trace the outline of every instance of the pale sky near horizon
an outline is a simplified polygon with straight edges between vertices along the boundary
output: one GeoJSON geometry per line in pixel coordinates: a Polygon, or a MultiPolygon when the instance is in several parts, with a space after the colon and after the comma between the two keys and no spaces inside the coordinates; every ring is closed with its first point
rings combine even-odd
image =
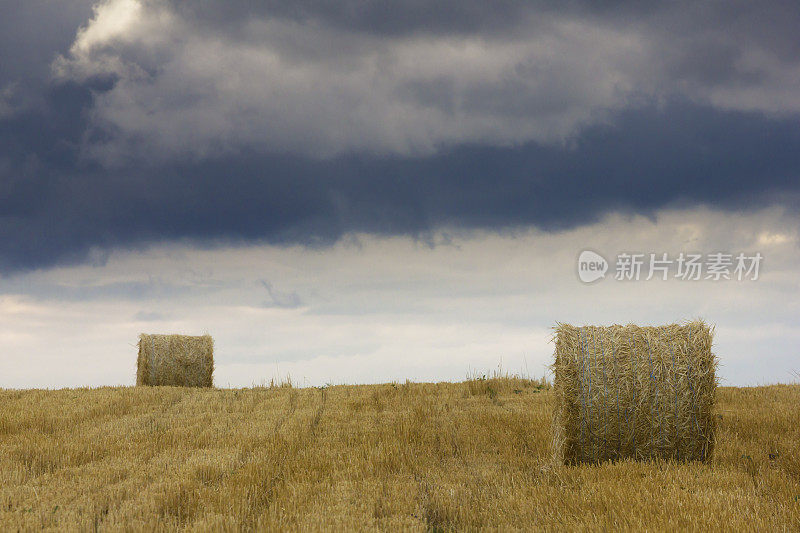
{"type": "Polygon", "coordinates": [[[251,386],[289,378],[297,385],[455,380],[498,370],[537,377],[544,375],[553,353],[550,328],[558,321],[585,324],[635,323],[653,325],[701,317],[716,327],[714,351],[720,359],[721,384],[748,385],[794,381],[799,369],[798,281],[794,271],[800,257],[797,232],[785,231],[790,220],[778,209],[734,215],[701,209],[662,212],[655,218],[610,216],[596,224],[558,233],[529,231],[499,236],[489,233],[441,238],[433,246],[403,237],[383,238],[360,236],[326,249],[310,250],[300,247],[245,246],[204,249],[172,245],[113,253],[104,264],[61,267],[14,275],[2,280],[0,339],[5,349],[0,374],[0,387],[60,387],[134,384],[137,335],[141,332],[209,333],[215,338],[216,386],[251,386]],[[764,257],[757,280],[691,281],[671,278],[634,281],[617,281],[612,270],[596,283],[584,284],[577,278],[577,255],[584,247],[599,251],[610,260],[620,251],[676,255],[682,251],[760,252],[764,257]]]}

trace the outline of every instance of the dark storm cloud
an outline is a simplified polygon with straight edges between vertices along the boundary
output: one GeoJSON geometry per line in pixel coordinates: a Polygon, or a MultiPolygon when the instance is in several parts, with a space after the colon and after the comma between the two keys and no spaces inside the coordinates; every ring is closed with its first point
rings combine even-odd
{"type": "Polygon", "coordinates": [[[660,49],[681,73],[693,73],[701,77],[716,70],[736,70],[730,59],[748,47],[757,46],[773,53],[783,61],[795,63],[800,61],[800,42],[796,30],[800,25],[800,8],[795,0],[700,2],[689,0],[670,2],[651,1],[591,0],[498,0],[491,2],[476,0],[441,0],[434,2],[422,0],[345,0],[338,2],[315,0],[249,2],[245,0],[216,0],[193,3],[169,0],[171,7],[185,18],[214,31],[238,32],[241,26],[258,19],[287,19],[301,24],[310,22],[347,31],[362,32],[378,36],[459,34],[471,36],[513,35],[539,28],[547,19],[584,20],[613,27],[643,27],[648,35],[667,47],[660,49]]]}
{"type": "Polygon", "coordinates": [[[789,206],[800,190],[800,118],[770,119],[758,113],[724,112],[683,102],[622,112],[609,124],[586,129],[568,148],[530,144],[516,148],[465,146],[422,158],[349,156],[328,160],[248,154],[189,163],[152,166],[132,165],[112,171],[75,164],[67,157],[42,157],[28,179],[36,179],[37,189],[31,190],[26,180],[8,181],[16,169],[26,166],[23,160],[5,171],[0,242],[4,242],[0,264],[4,272],[45,266],[64,261],[86,260],[97,247],[132,247],[155,241],[188,239],[207,246],[219,242],[262,242],[316,246],[332,243],[348,232],[361,231],[386,235],[403,234],[425,239],[436,228],[497,229],[532,226],[555,230],[586,223],[611,210],[646,213],[668,205],[702,203],[730,209],[782,200],[789,206]]]}
{"type": "Polygon", "coordinates": [[[156,241],[187,240],[201,244],[259,242],[324,246],[353,231],[426,238],[439,228],[498,230],[531,226],[554,230],[589,222],[612,210],[650,214],[663,206],[707,204],[732,209],[771,201],[791,206],[800,191],[800,95],[792,81],[800,81],[797,4],[788,2],[640,3],[465,2],[329,3],[159,2],[114,2],[124,15],[90,21],[86,2],[1,4],[12,16],[0,20],[0,273],[79,261],[101,264],[110,248],[143,246],[156,241]],[[38,95],[36,105],[17,105],[25,93],[38,95]],[[165,6],[171,16],[152,14],[165,6]],[[89,31],[74,35],[83,22],[89,31]]]}
{"type": "Polygon", "coordinates": [[[553,16],[586,19],[615,26],[646,25],[656,32],[671,33],[674,39],[692,41],[699,45],[707,43],[693,37],[701,35],[727,34],[729,41],[745,45],[740,39],[744,37],[751,43],[757,41],[795,61],[798,42],[793,36],[798,23],[799,9],[793,0],[775,0],[757,3],[746,0],[731,0],[724,2],[698,2],[689,0],[673,2],[646,1],[636,2],[617,0],[598,1],[594,0],[498,0],[491,2],[476,0],[441,0],[434,2],[422,0],[345,0],[335,3],[322,0],[299,0],[292,2],[270,0],[256,3],[240,0],[216,0],[193,3],[171,0],[167,4],[184,17],[211,28],[231,31],[239,25],[261,18],[284,18],[300,23],[312,22],[349,31],[355,31],[387,36],[410,34],[440,34],[447,33],[475,35],[507,34],[536,27],[536,20],[553,16]]]}
{"type": "Polygon", "coordinates": [[[311,21],[351,31],[360,31],[381,35],[394,35],[412,33],[453,33],[506,30],[519,24],[521,17],[535,11],[553,9],[547,2],[528,2],[521,0],[499,0],[489,3],[476,0],[443,0],[435,2],[420,0],[365,1],[359,0],[347,0],[335,3],[316,0],[302,0],[291,2],[269,0],[255,3],[244,0],[204,2],[192,5],[175,0],[169,3],[183,15],[204,24],[219,28],[222,20],[224,27],[230,29],[255,17],[270,18],[282,18],[302,23],[311,21]]]}
{"type": "Polygon", "coordinates": [[[56,2],[48,0],[27,0],[22,2],[11,0],[0,0],[0,84],[0,96],[6,88],[9,107],[15,109],[39,103],[42,90],[51,76],[50,65],[56,53],[67,50],[74,39],[76,31],[80,25],[86,22],[92,13],[93,0],[60,0],[56,2]]]}

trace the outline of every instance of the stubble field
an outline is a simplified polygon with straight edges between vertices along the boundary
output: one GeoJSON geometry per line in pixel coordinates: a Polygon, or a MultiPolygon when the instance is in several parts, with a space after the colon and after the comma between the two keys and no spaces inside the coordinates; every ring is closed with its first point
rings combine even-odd
{"type": "Polygon", "coordinates": [[[593,466],[566,467],[553,464],[550,451],[552,396],[546,384],[517,378],[476,379],[456,384],[396,384],[298,389],[285,386],[235,390],[150,387],[43,391],[0,391],[0,530],[297,530],[386,530],[515,529],[661,530],[706,529],[782,531],[800,528],[800,385],[787,385],[753,388],[721,388],[717,395],[718,437],[715,458],[710,464],[624,461],[593,466]]]}

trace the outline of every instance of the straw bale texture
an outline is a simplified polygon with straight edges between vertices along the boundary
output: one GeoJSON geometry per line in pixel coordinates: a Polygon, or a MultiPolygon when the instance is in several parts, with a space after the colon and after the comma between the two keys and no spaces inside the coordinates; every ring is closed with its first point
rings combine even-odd
{"type": "Polygon", "coordinates": [[[558,323],[555,329],[554,389],[556,406],[554,417],[554,450],[556,459],[567,464],[604,461],[630,457],[637,459],[660,458],[682,460],[708,460],[713,454],[715,421],[713,411],[716,389],[716,359],[712,351],[713,329],[701,321],[655,327],[640,327],[635,325],[600,327],[593,326],[577,327],[558,323]]]}
{"type": "Polygon", "coordinates": [[[156,385],[199,387],[213,387],[213,340],[211,336],[159,335],[141,334],[138,342],[137,377],[137,385],[156,385]]]}

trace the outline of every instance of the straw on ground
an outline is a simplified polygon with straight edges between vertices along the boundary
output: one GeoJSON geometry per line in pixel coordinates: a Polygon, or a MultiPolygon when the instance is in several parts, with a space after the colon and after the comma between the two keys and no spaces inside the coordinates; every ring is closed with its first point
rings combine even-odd
{"type": "Polygon", "coordinates": [[[142,387],[49,391],[0,391],[0,530],[234,530],[339,530],[388,529],[434,530],[492,528],[529,530],[588,529],[780,531],[800,529],[800,426],[797,413],[800,386],[718,389],[717,447],[711,463],[644,462],[625,460],[594,466],[552,466],[550,446],[554,396],[536,381],[488,378],[457,384],[396,384],[299,389],[284,387],[231,390],[196,388],[142,387]]]}

